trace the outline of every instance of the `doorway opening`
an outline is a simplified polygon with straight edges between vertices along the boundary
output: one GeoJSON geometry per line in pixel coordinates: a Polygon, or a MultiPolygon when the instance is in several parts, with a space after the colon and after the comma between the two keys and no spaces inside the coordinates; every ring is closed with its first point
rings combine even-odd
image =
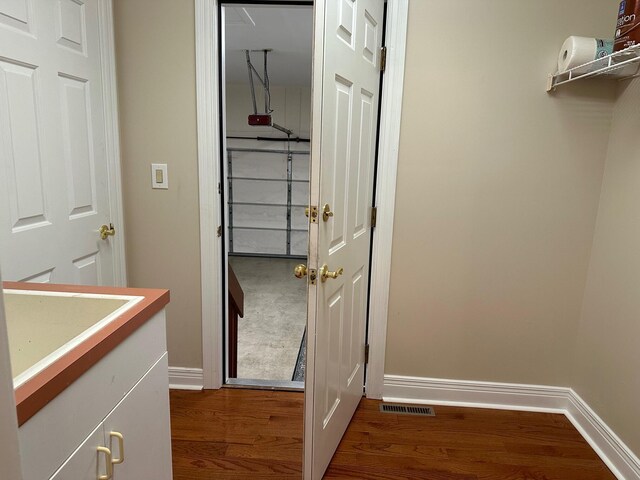
{"type": "Polygon", "coordinates": [[[311,104],[311,78],[313,11],[312,5],[297,5],[222,2],[220,18],[222,123],[221,185],[224,195],[223,209],[225,246],[223,263],[227,280],[225,290],[227,302],[226,328],[225,381],[227,385],[303,390],[306,358],[307,282],[293,276],[296,265],[306,263],[308,247],[308,220],[304,212],[309,203],[311,104]]]}

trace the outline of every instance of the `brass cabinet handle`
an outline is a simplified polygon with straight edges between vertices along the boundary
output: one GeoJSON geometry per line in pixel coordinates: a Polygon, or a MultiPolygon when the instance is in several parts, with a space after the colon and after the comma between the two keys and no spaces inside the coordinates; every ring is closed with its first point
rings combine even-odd
{"type": "Polygon", "coordinates": [[[111,463],[114,465],[123,463],[125,459],[124,446],[124,439],[122,434],[118,432],[112,431],[110,433],[110,447],[113,452],[113,440],[114,436],[118,441],[119,451],[119,458],[112,458],[111,463]]]}
{"type": "Polygon", "coordinates": [[[102,225],[99,230],[99,233],[102,240],[106,240],[108,236],[115,236],[115,229],[112,223],[110,223],[108,227],[107,225],[102,225]]]}
{"type": "Polygon", "coordinates": [[[322,282],[326,282],[326,280],[330,278],[333,279],[337,279],[339,276],[343,274],[344,270],[342,267],[338,268],[336,271],[329,271],[328,266],[329,265],[325,264],[321,267],[319,274],[320,273],[321,280],[322,282]]]}
{"type": "Polygon", "coordinates": [[[102,453],[105,455],[106,475],[98,475],[98,480],[111,480],[113,476],[113,472],[112,455],[110,449],[100,446],[97,449],[98,454],[102,453]]]}

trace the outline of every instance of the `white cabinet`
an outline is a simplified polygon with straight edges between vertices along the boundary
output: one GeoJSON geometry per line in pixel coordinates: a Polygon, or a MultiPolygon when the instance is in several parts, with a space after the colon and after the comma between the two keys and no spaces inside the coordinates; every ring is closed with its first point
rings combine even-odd
{"type": "Polygon", "coordinates": [[[166,331],[164,311],[160,311],[135,331],[18,429],[24,480],[91,480],[106,479],[112,466],[112,480],[170,480],[172,476],[169,409],[168,364],[166,349],[166,331]],[[119,433],[123,436],[124,462],[106,465],[109,458],[120,459],[122,454],[117,438],[110,436],[111,431],[119,433]],[[100,451],[98,447],[107,448],[111,453],[100,451]]]}
{"type": "Polygon", "coordinates": [[[116,480],[138,480],[142,479],[167,480],[172,479],[171,461],[170,426],[165,414],[169,409],[167,367],[167,354],[165,354],[144,376],[51,478],[51,480],[95,480],[101,477],[116,480]],[[121,442],[118,438],[118,433],[122,438],[121,442]]]}
{"type": "Polygon", "coordinates": [[[107,463],[108,459],[106,455],[98,452],[98,447],[104,446],[104,430],[101,423],[65,463],[61,468],[52,478],[56,480],[96,480],[99,474],[106,473],[108,467],[107,463]]]}
{"type": "Polygon", "coordinates": [[[110,449],[115,460],[124,454],[124,462],[114,465],[113,480],[138,480],[142,479],[167,480],[172,479],[171,464],[170,422],[167,416],[169,411],[167,354],[162,358],[145,376],[107,417],[103,423],[105,432],[105,443],[110,449]],[[125,452],[120,451],[118,440],[110,432],[121,433],[125,452]]]}

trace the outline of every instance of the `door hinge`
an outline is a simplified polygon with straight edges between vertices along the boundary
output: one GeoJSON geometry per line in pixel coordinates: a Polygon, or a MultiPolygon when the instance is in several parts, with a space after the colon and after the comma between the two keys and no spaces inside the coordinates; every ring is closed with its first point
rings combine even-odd
{"type": "Polygon", "coordinates": [[[222,235],[222,226],[218,226],[216,231],[217,237],[221,237],[222,235]]]}
{"type": "Polygon", "coordinates": [[[386,68],[387,58],[387,46],[382,46],[380,52],[380,70],[381,72],[385,72],[386,68]]]}
{"type": "Polygon", "coordinates": [[[367,344],[365,345],[364,354],[365,358],[364,363],[367,364],[369,363],[369,353],[370,347],[369,349],[369,344],[367,344]]]}
{"type": "Polygon", "coordinates": [[[316,206],[311,206],[306,208],[305,209],[305,214],[309,219],[310,223],[317,223],[318,221],[318,207],[316,206]]]}
{"type": "Polygon", "coordinates": [[[377,207],[372,207],[371,212],[371,228],[375,228],[377,224],[377,207]]]}

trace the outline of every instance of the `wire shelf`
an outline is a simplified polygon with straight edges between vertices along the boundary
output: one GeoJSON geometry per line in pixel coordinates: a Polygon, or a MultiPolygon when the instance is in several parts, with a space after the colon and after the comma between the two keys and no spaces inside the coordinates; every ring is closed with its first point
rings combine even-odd
{"type": "Polygon", "coordinates": [[[559,86],[583,79],[599,77],[607,77],[621,80],[637,76],[637,69],[631,74],[620,76],[613,76],[612,74],[631,65],[640,66],[640,44],[614,53],[607,56],[584,64],[565,71],[549,75],[546,91],[549,92],[554,90],[559,86]]]}

